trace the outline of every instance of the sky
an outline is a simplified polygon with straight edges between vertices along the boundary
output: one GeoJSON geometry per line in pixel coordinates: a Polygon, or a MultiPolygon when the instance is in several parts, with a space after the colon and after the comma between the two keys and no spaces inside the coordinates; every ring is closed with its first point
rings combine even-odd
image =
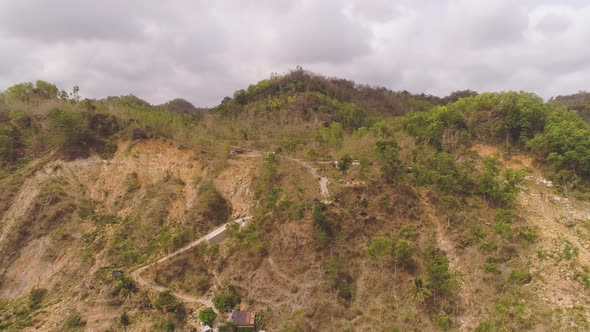
{"type": "Polygon", "coordinates": [[[112,0],[90,1],[68,0],[0,0],[0,91],[16,83],[43,79],[67,90],[78,84],[82,97],[102,98],[107,96],[133,94],[156,105],[175,98],[185,98],[197,106],[213,106],[234,92],[275,73],[285,73],[299,65],[306,69],[323,75],[349,79],[359,83],[399,90],[440,95],[463,89],[486,91],[524,90],[534,92],[545,98],[587,90],[590,76],[590,3],[583,0],[351,0],[170,0],[112,0]]]}

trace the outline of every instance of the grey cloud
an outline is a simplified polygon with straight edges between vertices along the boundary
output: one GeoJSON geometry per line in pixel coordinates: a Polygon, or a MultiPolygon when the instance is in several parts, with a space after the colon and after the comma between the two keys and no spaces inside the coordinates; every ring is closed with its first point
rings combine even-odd
{"type": "Polygon", "coordinates": [[[523,40],[523,33],[527,26],[527,16],[520,6],[512,1],[502,0],[472,1],[462,0],[460,1],[451,1],[447,19],[450,30],[448,31],[451,43],[464,44],[470,47],[483,47],[488,48],[518,42],[523,40]]]}
{"type": "Polygon", "coordinates": [[[391,20],[401,14],[395,6],[393,2],[386,0],[358,0],[353,3],[352,11],[360,16],[361,16],[369,21],[382,22],[386,22],[391,20]]]}
{"type": "Polygon", "coordinates": [[[370,31],[346,17],[337,2],[319,3],[309,4],[288,16],[285,21],[279,22],[280,27],[277,36],[277,55],[286,62],[305,63],[328,62],[342,63],[351,60],[356,57],[368,54],[370,50],[369,44],[371,36],[370,31]]]}
{"type": "Polygon", "coordinates": [[[55,82],[67,89],[79,84],[83,96],[101,97],[131,93],[158,104],[180,96],[198,105],[212,106],[234,91],[266,77],[272,72],[282,73],[298,65],[325,75],[342,77],[371,85],[382,85],[397,90],[443,94],[459,89],[490,90],[532,90],[546,97],[560,93],[588,89],[586,76],[590,70],[590,6],[580,0],[525,0],[517,2],[505,0],[402,0],[394,2],[386,0],[346,0],[240,1],[234,0],[204,1],[179,0],[167,2],[148,0],[86,2],[80,1],[5,0],[0,3],[0,37],[4,41],[0,57],[0,91],[17,82],[41,79],[55,82]]]}
{"type": "Polygon", "coordinates": [[[555,13],[549,13],[542,17],[540,21],[536,24],[536,28],[545,34],[557,34],[562,33],[569,28],[571,23],[568,18],[564,15],[555,13]]]}
{"type": "Polygon", "coordinates": [[[119,40],[127,40],[142,38],[142,28],[141,23],[133,14],[136,8],[142,8],[140,1],[125,2],[109,1],[69,1],[65,0],[47,1],[17,0],[8,0],[2,6],[0,13],[0,25],[5,32],[13,36],[20,36],[43,42],[61,42],[73,39],[81,40],[86,39],[119,40]]]}

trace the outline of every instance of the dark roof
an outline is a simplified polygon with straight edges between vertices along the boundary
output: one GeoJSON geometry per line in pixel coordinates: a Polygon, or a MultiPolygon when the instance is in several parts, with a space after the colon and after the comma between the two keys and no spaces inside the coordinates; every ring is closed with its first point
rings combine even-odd
{"type": "Polygon", "coordinates": [[[236,327],[254,327],[255,325],[255,312],[243,311],[233,311],[231,314],[231,318],[233,322],[236,327]]]}

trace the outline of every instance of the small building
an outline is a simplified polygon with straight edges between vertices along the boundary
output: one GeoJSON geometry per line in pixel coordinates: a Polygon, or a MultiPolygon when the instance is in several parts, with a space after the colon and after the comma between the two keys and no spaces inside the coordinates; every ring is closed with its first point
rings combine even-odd
{"type": "Polygon", "coordinates": [[[250,311],[232,311],[230,315],[230,318],[235,327],[240,328],[251,328],[253,331],[255,328],[255,322],[256,312],[250,311]]]}
{"type": "Polygon", "coordinates": [[[209,325],[205,324],[204,325],[201,321],[200,327],[200,331],[203,332],[212,332],[213,330],[209,325]]]}

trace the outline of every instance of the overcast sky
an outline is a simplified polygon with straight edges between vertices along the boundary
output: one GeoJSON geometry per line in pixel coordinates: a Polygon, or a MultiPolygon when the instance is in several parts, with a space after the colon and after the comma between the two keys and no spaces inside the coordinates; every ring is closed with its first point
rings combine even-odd
{"type": "Polygon", "coordinates": [[[533,91],[546,98],[587,89],[590,78],[590,3],[582,0],[409,0],[405,1],[369,0],[259,0],[116,1],[44,0],[0,0],[0,91],[18,82],[44,79],[69,90],[79,84],[82,96],[100,98],[111,95],[134,94],[153,103],[161,103],[180,96],[199,106],[214,106],[225,96],[269,76],[272,72],[283,73],[300,65],[311,71],[393,89],[442,95],[462,88],[480,91],[519,90],[533,91]]]}

